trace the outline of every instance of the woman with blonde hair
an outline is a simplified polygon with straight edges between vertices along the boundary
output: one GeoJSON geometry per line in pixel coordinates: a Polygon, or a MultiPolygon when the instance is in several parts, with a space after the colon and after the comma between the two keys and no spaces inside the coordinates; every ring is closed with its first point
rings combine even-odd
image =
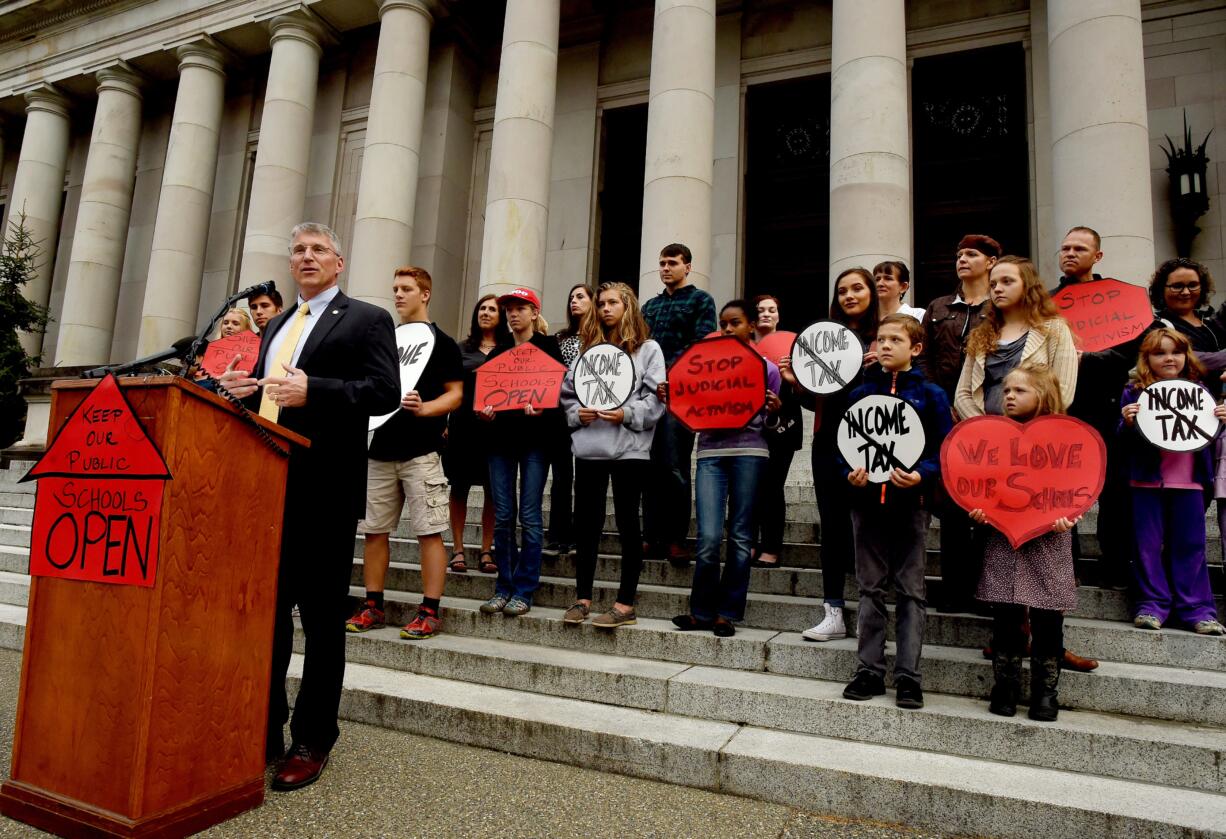
{"type": "Polygon", "coordinates": [[[1034,264],[1024,257],[1006,255],[1000,258],[989,272],[990,305],[983,322],[972,331],[967,341],[966,356],[955,393],[954,408],[961,419],[987,414],[1003,414],[1004,377],[1012,370],[1025,362],[1049,367],[1059,383],[1062,402],[1070,405],[1077,387],[1078,357],[1072,332],[1048,294],[1034,264]]]}
{"type": "Polygon", "coordinates": [[[656,392],[666,373],[663,351],[651,337],[633,290],[624,283],[612,282],[600,284],[595,301],[583,317],[579,329],[581,352],[601,343],[610,343],[627,352],[634,365],[634,386],[628,399],[621,407],[603,411],[581,406],[574,377],[581,372],[582,355],[564,379],[561,401],[571,432],[571,441],[575,459],[575,529],[577,536],[576,600],[563,617],[566,624],[582,624],[590,613],[593,596],[593,580],[608,488],[612,482],[615,518],[622,549],[619,590],[615,604],[592,620],[595,627],[610,629],[637,622],[634,606],[642,563],[642,539],[639,521],[639,508],[644,486],[648,483],[653,432],[665,409],[656,392]]]}
{"type": "Polygon", "coordinates": [[[245,331],[255,332],[251,317],[246,310],[236,307],[228,310],[222,318],[217,337],[222,338],[230,337],[245,331]]]}

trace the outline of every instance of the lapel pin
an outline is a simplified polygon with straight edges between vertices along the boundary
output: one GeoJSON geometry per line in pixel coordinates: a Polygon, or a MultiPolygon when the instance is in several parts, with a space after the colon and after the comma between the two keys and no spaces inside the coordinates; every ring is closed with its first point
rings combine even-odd
{"type": "Polygon", "coordinates": [[[339,313],[339,310],[335,309],[331,311],[331,314],[336,315],[340,314],[339,313]]]}

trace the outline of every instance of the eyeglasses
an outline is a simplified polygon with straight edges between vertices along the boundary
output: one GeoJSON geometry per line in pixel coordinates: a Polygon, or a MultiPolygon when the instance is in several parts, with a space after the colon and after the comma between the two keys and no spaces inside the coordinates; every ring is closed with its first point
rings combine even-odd
{"type": "Polygon", "coordinates": [[[1180,283],[1167,285],[1165,289],[1177,294],[1182,294],[1186,293],[1191,294],[1199,293],[1201,287],[1201,283],[1194,283],[1184,284],[1180,283]]]}
{"type": "Polygon", "coordinates": [[[292,258],[303,258],[308,251],[315,257],[320,258],[337,252],[326,246],[315,244],[310,245],[302,244],[298,244],[293,247],[290,252],[292,258]]]}

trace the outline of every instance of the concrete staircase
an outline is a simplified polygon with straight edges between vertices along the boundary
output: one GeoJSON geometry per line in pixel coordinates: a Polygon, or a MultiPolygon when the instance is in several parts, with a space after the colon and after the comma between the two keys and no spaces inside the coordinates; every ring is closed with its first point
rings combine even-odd
{"type": "MultiPolygon", "coordinates": [[[[992,668],[979,652],[991,632],[988,619],[970,614],[929,613],[923,662],[927,706],[919,711],[898,710],[891,694],[863,704],[840,696],[855,667],[855,639],[813,645],[798,634],[821,617],[821,564],[811,490],[798,474],[788,490],[787,568],[754,571],[745,624],[732,639],[675,631],[668,619],[686,608],[691,572],[649,560],[641,581],[638,624],[609,633],[561,624],[562,610],[573,601],[573,560],[547,560],[533,611],[520,618],[482,616],[476,607],[494,592],[492,575],[449,575],[444,608],[445,634],[420,644],[400,641],[396,627],[349,638],[344,715],[353,720],[554,761],[734,793],[827,813],[870,818],[961,834],[1011,837],[1160,836],[1226,836],[1226,641],[1176,630],[1144,631],[1131,627],[1123,593],[1083,586],[1065,629],[1068,647],[1104,660],[1094,674],[1064,673],[1061,686],[1062,714],[1054,725],[996,717],[986,711],[992,668]]],[[[33,484],[16,484],[28,463],[0,470],[0,647],[18,649],[23,642],[33,484]]],[[[410,619],[420,593],[419,546],[402,531],[394,535],[387,595],[389,620],[400,625],[410,619]]],[[[597,569],[597,608],[615,596],[619,546],[609,517],[597,569]]],[[[1082,538],[1086,567],[1097,561],[1093,520],[1082,538]]],[[[361,541],[355,547],[352,592],[361,594],[361,541]]],[[[940,573],[935,531],[930,538],[929,574],[940,573]]],[[[469,521],[479,521],[479,498],[475,495],[469,521]]],[[[301,659],[295,655],[290,675],[300,673],[301,659]]]]}

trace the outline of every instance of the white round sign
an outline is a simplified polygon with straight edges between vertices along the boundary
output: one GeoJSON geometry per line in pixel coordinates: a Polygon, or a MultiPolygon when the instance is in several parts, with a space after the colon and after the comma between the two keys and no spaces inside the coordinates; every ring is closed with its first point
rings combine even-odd
{"type": "Polygon", "coordinates": [[[618,409],[632,396],[635,385],[635,371],[632,357],[622,349],[611,343],[602,343],[590,347],[576,359],[574,371],[574,385],[578,401],[582,407],[605,411],[618,409]]]}
{"type": "Polygon", "coordinates": [[[871,483],[883,483],[889,480],[891,472],[897,467],[910,472],[922,456],[925,444],[925,436],[920,416],[911,404],[895,396],[875,394],[863,398],[848,408],[841,420],[837,432],[837,444],[840,453],[852,469],[866,468],[871,483]]]}
{"type": "MultiPolygon", "coordinates": [[[[429,323],[423,322],[415,322],[400,325],[396,331],[397,350],[399,366],[400,388],[402,396],[415,388],[431,356],[435,340],[434,332],[429,323]]],[[[374,431],[385,423],[400,410],[399,406],[395,411],[381,416],[372,416],[369,421],[368,431],[374,431]]]]}
{"type": "Polygon", "coordinates": [[[826,395],[845,389],[861,368],[865,351],[859,337],[849,328],[835,321],[823,320],[811,324],[798,334],[792,346],[790,355],[792,368],[797,380],[805,390],[818,395],[826,395]]]}
{"type": "Polygon", "coordinates": [[[1172,452],[1190,452],[1202,449],[1215,439],[1220,423],[1214,415],[1215,402],[1209,391],[1200,384],[1182,379],[1155,382],[1144,389],[1140,394],[1136,425],[1143,437],[1157,447],[1172,452]]]}

